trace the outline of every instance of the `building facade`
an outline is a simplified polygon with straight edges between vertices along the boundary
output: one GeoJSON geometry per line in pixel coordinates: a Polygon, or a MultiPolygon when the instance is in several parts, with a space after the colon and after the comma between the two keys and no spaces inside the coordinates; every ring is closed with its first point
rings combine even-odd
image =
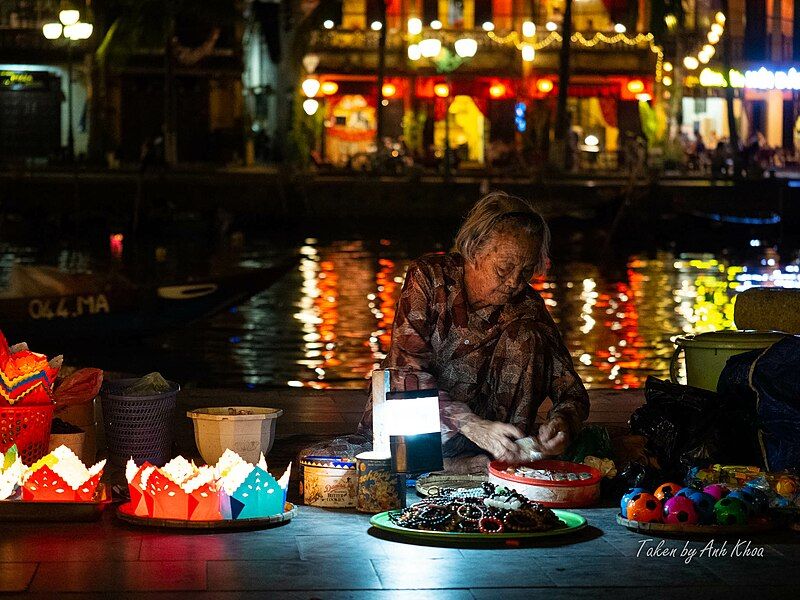
{"type": "Polygon", "coordinates": [[[216,20],[189,13],[178,15],[174,25],[171,77],[166,76],[165,45],[157,40],[166,23],[151,21],[146,26],[136,25],[137,14],[114,10],[114,3],[104,4],[105,12],[85,1],[66,3],[55,0],[5,0],[0,3],[0,160],[57,162],[65,157],[70,119],[74,134],[74,153],[80,159],[94,152],[94,160],[108,159],[109,164],[140,162],[145,148],[163,141],[167,112],[171,109],[176,151],[173,159],[179,162],[208,162],[225,163],[243,160],[243,122],[241,34],[242,24],[237,1],[231,0],[229,11],[216,20]],[[46,39],[42,32],[44,24],[58,21],[59,11],[66,6],[80,10],[83,20],[94,24],[92,35],[86,40],[46,39]],[[112,36],[102,65],[95,55],[113,24],[117,23],[117,37],[128,36],[124,42],[112,36]],[[68,114],[69,68],[72,61],[72,114],[68,114]],[[164,99],[167,95],[174,97],[170,104],[164,99]]]}
{"type": "MultiPolygon", "coordinates": [[[[799,106],[800,74],[797,70],[800,66],[800,22],[794,17],[800,5],[796,0],[729,0],[723,36],[730,36],[731,51],[729,81],[734,90],[734,111],[738,136],[745,145],[760,139],[762,145],[782,150],[788,159],[792,159],[800,142],[799,106]]],[[[721,55],[715,55],[711,60],[684,74],[683,129],[688,134],[700,135],[707,146],[713,146],[716,140],[730,137],[724,88],[728,85],[723,76],[724,67],[721,55]]],[[[700,7],[697,31],[702,34],[715,20],[715,16],[721,9],[721,4],[710,2],[700,7]]]]}
{"type": "Polygon", "coordinates": [[[46,161],[63,159],[68,142],[68,122],[72,119],[76,154],[85,154],[88,146],[88,130],[86,118],[88,81],[84,57],[90,46],[89,41],[73,42],[73,112],[69,115],[67,99],[69,93],[68,72],[69,49],[67,39],[47,40],[42,33],[42,24],[58,19],[59,2],[55,0],[8,0],[0,3],[0,162],[46,161]]]}
{"type": "MultiPolygon", "coordinates": [[[[388,28],[383,99],[384,135],[404,141],[418,159],[425,161],[441,155],[447,145],[456,152],[464,167],[500,164],[517,148],[524,146],[546,156],[559,86],[558,70],[564,0],[389,0],[384,24],[379,3],[371,0],[343,0],[336,10],[326,13],[320,27],[312,34],[307,76],[320,84],[314,95],[324,113],[324,127],[318,150],[331,163],[345,166],[352,157],[374,148],[376,132],[378,42],[382,27],[388,28]]],[[[632,0],[584,0],[574,3],[568,109],[577,143],[595,153],[592,160],[613,168],[623,137],[642,135],[641,104],[653,98],[662,56],[648,29],[651,16],[648,2],[632,0]]]]}

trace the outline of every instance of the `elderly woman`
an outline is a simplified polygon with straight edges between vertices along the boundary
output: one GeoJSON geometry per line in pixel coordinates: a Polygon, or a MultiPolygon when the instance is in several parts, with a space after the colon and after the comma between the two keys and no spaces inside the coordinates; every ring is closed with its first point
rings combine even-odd
{"type": "MultiPolygon", "coordinates": [[[[578,432],[590,409],[587,393],[574,370],[570,356],[540,295],[528,284],[532,277],[546,271],[551,233],[541,216],[524,200],[501,193],[491,193],[480,200],[469,213],[455,239],[455,252],[426,255],[410,264],[398,304],[390,347],[382,368],[407,368],[430,376],[424,384],[439,388],[444,458],[447,470],[467,471],[485,467],[489,456],[509,462],[523,458],[517,439],[532,435],[545,455],[561,454],[578,432]],[[554,404],[546,422],[539,428],[535,423],[537,409],[548,396],[554,404]]],[[[361,422],[362,431],[371,428],[371,402],[361,422]]]]}

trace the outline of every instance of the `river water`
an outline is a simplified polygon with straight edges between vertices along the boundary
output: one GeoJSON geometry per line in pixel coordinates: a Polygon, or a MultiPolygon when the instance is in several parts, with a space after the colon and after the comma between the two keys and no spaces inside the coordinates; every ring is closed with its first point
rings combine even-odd
{"type": "MultiPolygon", "coordinates": [[[[67,363],[134,373],[156,370],[183,383],[218,387],[261,387],[364,388],[366,378],[388,347],[395,306],[408,261],[425,252],[445,250],[451,235],[428,231],[417,235],[380,236],[327,234],[318,238],[271,235],[247,236],[203,252],[196,242],[187,241],[139,252],[159,257],[155,263],[165,276],[242,266],[263,266],[289,255],[300,254],[298,267],[276,284],[241,305],[188,328],[146,340],[82,347],[63,341],[67,363]]],[[[592,255],[592,247],[576,253],[566,244],[554,248],[552,269],[546,278],[535,283],[559,326],[586,387],[623,388],[642,387],[647,376],[667,377],[673,350],[672,339],[678,334],[732,328],[734,293],[752,285],[800,286],[797,264],[784,261],[755,242],[743,258],[732,260],[719,253],[682,255],[678,250],[654,250],[611,260],[592,255]]],[[[110,249],[61,247],[47,252],[35,245],[0,245],[0,278],[18,261],[55,264],[67,270],[81,270],[105,264],[110,249]]],[[[141,271],[153,260],[133,259],[141,271]]]]}

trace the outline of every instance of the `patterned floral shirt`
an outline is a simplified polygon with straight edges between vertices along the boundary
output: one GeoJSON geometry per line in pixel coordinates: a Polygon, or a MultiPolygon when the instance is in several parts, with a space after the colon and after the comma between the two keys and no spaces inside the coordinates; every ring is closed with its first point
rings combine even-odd
{"type": "MultiPolygon", "coordinates": [[[[462,424],[474,414],[483,419],[510,423],[530,434],[536,434],[535,421],[538,408],[548,396],[554,404],[549,417],[559,414],[566,418],[572,435],[576,435],[589,412],[588,394],[573,367],[572,360],[540,295],[530,286],[503,305],[470,310],[464,286],[464,258],[458,253],[425,255],[410,265],[402,290],[393,326],[392,342],[382,368],[408,368],[431,375],[440,392],[440,411],[444,442],[459,432],[462,424]]],[[[361,424],[362,430],[371,428],[371,400],[361,424]]]]}

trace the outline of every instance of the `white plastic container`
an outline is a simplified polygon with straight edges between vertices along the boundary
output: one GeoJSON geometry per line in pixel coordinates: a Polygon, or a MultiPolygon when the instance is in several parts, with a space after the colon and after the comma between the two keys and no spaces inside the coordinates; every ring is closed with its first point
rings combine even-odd
{"type": "Polygon", "coordinates": [[[282,409],[240,406],[218,407],[197,409],[187,412],[187,416],[193,421],[196,444],[201,455],[208,465],[215,465],[226,449],[230,449],[238,454],[245,460],[254,464],[258,462],[261,452],[266,456],[273,446],[277,418],[283,414],[282,409]]]}

